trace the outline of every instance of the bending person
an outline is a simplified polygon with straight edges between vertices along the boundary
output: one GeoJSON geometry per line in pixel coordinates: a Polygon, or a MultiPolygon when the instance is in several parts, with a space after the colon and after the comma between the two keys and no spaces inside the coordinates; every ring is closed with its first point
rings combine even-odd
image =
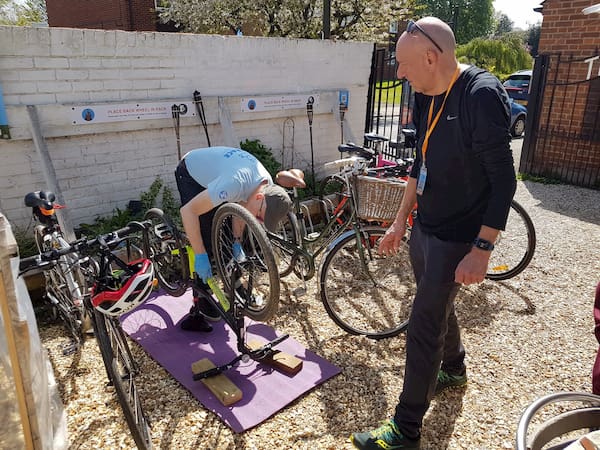
{"type": "MultiPolygon", "coordinates": [[[[292,205],[291,199],[283,188],[274,184],[270,174],[257,158],[244,150],[226,147],[210,147],[193,150],[185,154],[176,169],[175,175],[182,206],[180,211],[184,229],[195,254],[194,270],[198,279],[199,289],[194,289],[194,304],[181,324],[182,329],[200,331],[212,331],[211,327],[207,320],[218,321],[220,316],[209,299],[210,290],[206,284],[208,278],[212,276],[211,260],[212,256],[211,230],[215,212],[219,205],[226,202],[236,202],[243,206],[271,231],[275,231],[279,222],[286,216],[292,205]]],[[[242,251],[239,243],[234,243],[234,253],[242,251]]]]}

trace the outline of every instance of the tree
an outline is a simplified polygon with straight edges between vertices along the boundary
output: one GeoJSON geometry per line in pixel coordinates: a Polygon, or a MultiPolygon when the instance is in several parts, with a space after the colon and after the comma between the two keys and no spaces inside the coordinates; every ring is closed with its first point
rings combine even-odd
{"type": "Polygon", "coordinates": [[[506,14],[502,13],[496,13],[495,18],[495,27],[494,36],[497,37],[512,31],[514,27],[514,23],[506,14]]]}
{"type": "Polygon", "coordinates": [[[540,38],[541,30],[541,24],[537,23],[539,24],[531,25],[527,31],[526,38],[526,43],[529,49],[530,54],[534,57],[538,55],[539,42],[540,38]]]}
{"type": "Polygon", "coordinates": [[[434,16],[448,23],[453,29],[458,44],[464,44],[475,38],[489,36],[493,29],[493,0],[418,0],[417,4],[422,6],[422,16],[434,16]]]}
{"type": "Polygon", "coordinates": [[[499,39],[487,39],[477,38],[466,44],[458,47],[456,53],[460,62],[473,64],[485,69],[493,73],[500,79],[504,79],[509,74],[521,69],[533,67],[532,59],[524,45],[522,40],[518,35],[508,34],[499,39]]]}
{"type": "Polygon", "coordinates": [[[27,0],[23,3],[20,3],[13,0],[0,0],[0,25],[14,25],[23,26],[38,23],[47,23],[47,17],[45,0],[27,0]]]}
{"type": "MultiPolygon", "coordinates": [[[[240,27],[245,35],[271,36],[303,38],[320,38],[323,25],[323,0],[173,0],[163,2],[164,7],[159,16],[162,22],[172,21],[186,31],[200,33],[217,33],[234,34],[240,27]]],[[[390,23],[412,16],[416,0],[331,0],[331,38],[348,39],[373,40],[383,42],[387,40],[390,23]]]]}

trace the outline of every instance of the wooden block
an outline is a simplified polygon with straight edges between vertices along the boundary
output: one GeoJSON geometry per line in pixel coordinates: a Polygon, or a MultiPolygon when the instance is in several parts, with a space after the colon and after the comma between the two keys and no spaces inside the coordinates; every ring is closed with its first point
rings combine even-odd
{"type": "MultiPolygon", "coordinates": [[[[270,365],[283,372],[291,375],[295,375],[302,369],[303,361],[293,355],[274,349],[272,356],[259,361],[270,365]]],[[[255,350],[263,346],[265,344],[257,340],[252,339],[247,344],[250,349],[255,350]]]]}
{"type": "MultiPolygon", "coordinates": [[[[242,392],[225,374],[221,373],[221,374],[207,378],[201,380],[208,388],[219,400],[224,406],[229,406],[242,399],[242,392]]],[[[200,373],[215,367],[215,366],[207,357],[193,363],[191,367],[194,374],[200,373]]]]}

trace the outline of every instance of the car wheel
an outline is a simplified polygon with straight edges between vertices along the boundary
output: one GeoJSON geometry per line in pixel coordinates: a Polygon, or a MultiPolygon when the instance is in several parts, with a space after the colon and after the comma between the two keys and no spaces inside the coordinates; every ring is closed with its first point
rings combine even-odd
{"type": "Polygon", "coordinates": [[[512,126],[511,131],[511,135],[514,137],[518,137],[522,136],[525,130],[525,117],[523,116],[519,116],[515,121],[512,126]]]}

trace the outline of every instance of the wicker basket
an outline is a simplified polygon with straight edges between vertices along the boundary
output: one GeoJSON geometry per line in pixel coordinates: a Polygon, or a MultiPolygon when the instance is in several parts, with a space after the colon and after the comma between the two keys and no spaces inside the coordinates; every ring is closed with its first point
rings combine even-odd
{"type": "Polygon", "coordinates": [[[400,180],[381,179],[367,176],[356,176],[355,183],[357,195],[357,212],[360,219],[372,221],[393,221],[399,209],[407,182],[400,180]]]}

